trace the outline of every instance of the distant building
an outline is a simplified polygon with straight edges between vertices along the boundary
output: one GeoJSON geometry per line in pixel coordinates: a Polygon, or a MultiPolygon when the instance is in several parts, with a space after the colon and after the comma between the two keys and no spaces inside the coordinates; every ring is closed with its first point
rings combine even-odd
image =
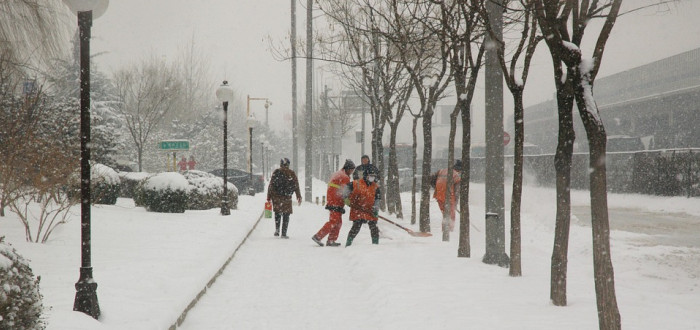
{"type": "MultiPolygon", "coordinates": [[[[627,136],[641,138],[647,149],[655,149],[700,147],[700,67],[700,48],[605,77],[597,79],[594,86],[594,95],[604,122],[608,136],[627,136]]],[[[548,100],[525,109],[525,141],[537,145],[546,153],[554,153],[557,143],[558,120],[556,100],[548,100]]],[[[587,151],[587,139],[576,106],[573,107],[576,136],[576,151],[587,151]]],[[[509,132],[513,132],[512,116],[506,123],[509,132]]]]}

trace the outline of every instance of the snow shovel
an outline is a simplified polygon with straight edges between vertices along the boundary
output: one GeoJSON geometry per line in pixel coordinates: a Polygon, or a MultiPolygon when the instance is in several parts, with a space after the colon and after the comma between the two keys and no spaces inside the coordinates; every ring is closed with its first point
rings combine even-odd
{"type": "Polygon", "coordinates": [[[431,233],[427,232],[414,232],[414,231],[410,229],[400,225],[397,223],[386,218],[382,216],[377,217],[388,222],[404,230],[410,235],[416,237],[431,237],[432,235],[431,233]]]}
{"type": "MultiPolygon", "coordinates": [[[[414,231],[410,229],[400,225],[397,223],[382,216],[378,215],[377,216],[377,217],[390,223],[404,230],[410,235],[416,237],[431,237],[432,235],[431,233],[427,232],[414,232],[414,231]]],[[[372,211],[366,210],[362,208],[357,208],[360,210],[367,213],[372,213],[372,211]]]]}

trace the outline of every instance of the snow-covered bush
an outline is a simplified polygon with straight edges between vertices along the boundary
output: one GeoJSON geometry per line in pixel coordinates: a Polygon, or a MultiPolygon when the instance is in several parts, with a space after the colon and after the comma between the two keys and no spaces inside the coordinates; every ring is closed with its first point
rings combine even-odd
{"type": "Polygon", "coordinates": [[[189,186],[188,182],[182,174],[175,172],[163,172],[150,177],[144,181],[138,194],[142,194],[139,198],[147,210],[155,212],[174,213],[184,213],[188,205],[188,200],[189,186]]]}
{"type": "Polygon", "coordinates": [[[42,296],[39,291],[39,278],[34,277],[33,273],[26,260],[15,251],[10,245],[3,242],[4,237],[0,237],[0,329],[44,329],[45,325],[41,316],[43,311],[42,296]]]}
{"type": "Polygon", "coordinates": [[[117,198],[119,197],[121,180],[116,171],[109,167],[101,164],[95,164],[91,166],[91,202],[97,204],[107,204],[112,205],[116,204],[117,198]]]}
{"type": "MultiPolygon", "coordinates": [[[[201,210],[216,208],[221,206],[221,198],[223,191],[223,178],[214,175],[206,172],[195,170],[190,170],[183,173],[189,184],[190,188],[188,209],[201,210]]],[[[237,209],[238,190],[230,181],[227,185],[227,191],[231,209],[237,209]]]]}
{"type": "Polygon", "coordinates": [[[118,174],[121,180],[120,197],[129,198],[133,198],[137,206],[143,206],[143,203],[139,204],[140,200],[138,196],[136,196],[139,190],[139,186],[146,179],[153,174],[145,172],[120,172],[118,174]]]}

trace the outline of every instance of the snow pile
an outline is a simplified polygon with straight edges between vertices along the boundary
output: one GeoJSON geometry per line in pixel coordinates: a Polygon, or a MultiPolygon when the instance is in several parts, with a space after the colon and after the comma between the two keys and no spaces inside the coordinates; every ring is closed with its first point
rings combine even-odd
{"type": "Polygon", "coordinates": [[[120,177],[115,170],[105,165],[101,164],[95,164],[91,166],[91,181],[100,181],[106,184],[111,185],[118,185],[121,181],[120,177]]]}
{"type": "Polygon", "coordinates": [[[41,317],[43,310],[42,297],[39,291],[39,281],[34,275],[29,265],[28,261],[18,254],[16,250],[4,242],[4,237],[0,237],[0,282],[2,285],[0,288],[0,329],[44,329],[44,323],[41,317]]]}
{"type": "Polygon", "coordinates": [[[152,190],[162,191],[166,190],[181,191],[188,192],[190,188],[189,184],[187,180],[182,174],[175,172],[163,172],[155,175],[149,178],[144,184],[144,188],[152,190]]]}
{"type": "MultiPolygon", "coordinates": [[[[223,185],[223,179],[207,172],[195,170],[184,171],[183,175],[190,185],[192,189],[203,195],[214,193],[220,193],[223,185]]],[[[238,190],[233,183],[227,182],[227,189],[238,194],[238,190]]]]}

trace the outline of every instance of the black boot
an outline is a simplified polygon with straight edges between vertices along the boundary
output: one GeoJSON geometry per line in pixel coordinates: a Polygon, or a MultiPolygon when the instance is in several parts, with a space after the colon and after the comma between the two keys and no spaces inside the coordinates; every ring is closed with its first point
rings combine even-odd
{"type": "Polygon", "coordinates": [[[329,241],[331,240],[327,241],[326,246],[335,247],[339,246],[342,244],[335,242],[337,241],[329,241]]]}
{"type": "Polygon", "coordinates": [[[289,221],[289,215],[288,213],[284,213],[282,217],[282,227],[281,238],[286,239],[290,238],[286,235],[289,221]]]}

